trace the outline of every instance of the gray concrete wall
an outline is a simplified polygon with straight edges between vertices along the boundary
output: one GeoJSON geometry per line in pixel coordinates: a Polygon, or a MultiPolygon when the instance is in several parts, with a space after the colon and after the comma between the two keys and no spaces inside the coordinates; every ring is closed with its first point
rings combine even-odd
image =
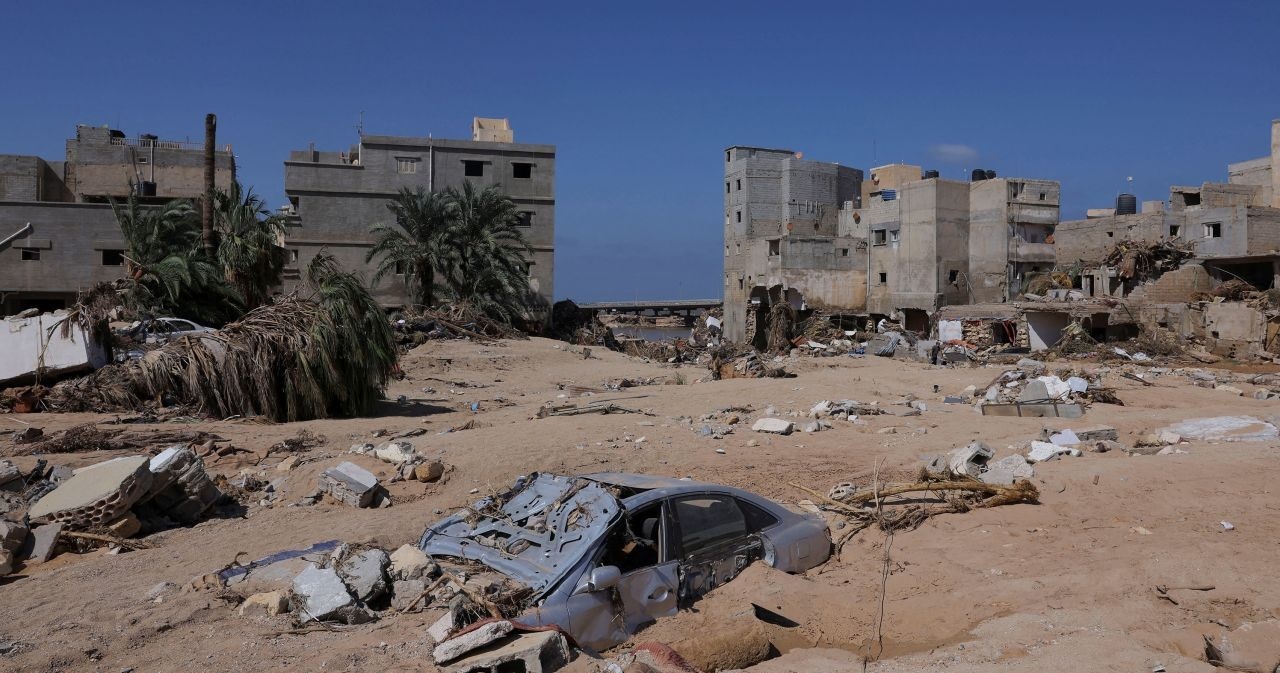
{"type": "Polygon", "coordinates": [[[39,201],[41,176],[42,172],[41,165],[45,163],[37,156],[12,155],[0,155],[0,201],[39,201]]]}
{"type": "Polygon", "coordinates": [[[16,202],[0,202],[0,237],[7,236],[29,222],[33,231],[0,251],[0,304],[5,314],[13,314],[28,299],[50,299],[70,303],[78,292],[101,282],[121,278],[124,266],[103,266],[102,250],[124,250],[124,241],[109,205],[96,204],[16,202]],[[38,251],[39,260],[22,260],[23,248],[38,251]]]}
{"type": "MultiPolygon", "coordinates": [[[[386,136],[364,136],[356,153],[295,151],[285,163],[285,191],[297,205],[297,215],[286,234],[285,245],[297,262],[289,266],[286,290],[296,286],[309,261],[322,249],[328,249],[343,266],[371,278],[377,263],[363,261],[372,243],[371,226],[394,222],[387,206],[401,188],[423,188],[441,191],[450,187],[461,188],[465,179],[480,188],[497,184],[523,211],[531,213],[531,225],[524,233],[534,252],[530,267],[531,281],[540,295],[549,302],[554,300],[555,146],[386,136]],[[480,161],[483,175],[466,177],[464,161],[480,161]],[[532,164],[529,178],[516,178],[513,167],[517,163],[532,164]],[[412,172],[399,172],[402,160],[414,165],[412,172]]],[[[392,277],[373,288],[375,296],[386,305],[402,304],[408,299],[403,279],[392,277]]]]}
{"type": "Polygon", "coordinates": [[[1009,275],[1009,249],[1013,235],[1008,204],[1008,187],[1004,179],[974,181],[970,187],[970,231],[969,270],[966,284],[973,298],[973,303],[990,303],[1006,301],[1008,295],[1007,283],[1009,275]]]}
{"type": "MultiPolygon", "coordinates": [[[[130,145],[112,144],[109,137],[104,137],[99,127],[77,127],[78,136],[66,142],[66,187],[81,201],[101,200],[109,197],[122,198],[129,196],[131,183],[141,180],[157,182],[157,198],[200,198],[203,194],[203,149],[194,147],[175,148],[170,141],[157,141],[156,146],[138,146],[138,139],[125,139],[130,145]]],[[[234,156],[222,145],[215,154],[215,183],[219,189],[227,189],[235,177],[234,156]]]]}

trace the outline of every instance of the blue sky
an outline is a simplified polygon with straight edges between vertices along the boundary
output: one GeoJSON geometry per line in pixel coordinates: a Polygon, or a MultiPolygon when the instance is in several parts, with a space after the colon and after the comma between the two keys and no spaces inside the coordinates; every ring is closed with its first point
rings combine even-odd
{"type": "Polygon", "coordinates": [[[978,165],[1006,175],[1059,179],[1063,187],[1064,218],[1111,204],[1130,176],[1139,199],[1167,199],[1167,186],[1225,179],[1225,164],[1267,154],[1270,120],[1280,115],[1280,1],[1258,0],[1035,3],[1013,2],[610,3],[502,2],[59,2],[7,2],[0,83],[5,95],[0,151],[59,158],[75,124],[110,124],[127,132],[198,140],[206,111],[219,114],[219,141],[234,144],[242,178],[276,205],[284,202],[282,162],[292,148],[346,149],[362,110],[367,133],[468,137],[471,116],[509,117],[520,141],[558,145],[556,295],[581,300],[720,296],[723,147],[736,144],[791,148],[811,158],[863,167],[898,161],[921,164],[958,179],[978,165]]]}

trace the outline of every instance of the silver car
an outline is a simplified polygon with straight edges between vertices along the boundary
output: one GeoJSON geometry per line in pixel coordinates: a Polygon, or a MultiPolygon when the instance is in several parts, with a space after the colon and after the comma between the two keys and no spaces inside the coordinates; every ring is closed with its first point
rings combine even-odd
{"type": "Polygon", "coordinates": [[[421,549],[440,563],[459,558],[480,563],[526,589],[525,609],[513,619],[529,627],[553,625],[565,630],[582,647],[600,650],[617,644],[656,618],[673,614],[707,592],[737,576],[749,564],[757,559],[786,572],[801,572],[827,561],[832,549],[827,527],[819,516],[794,512],[756,494],[730,487],[687,480],[620,473],[600,473],[575,477],[536,473],[519,479],[510,491],[487,498],[427,528],[420,541],[421,549]]]}

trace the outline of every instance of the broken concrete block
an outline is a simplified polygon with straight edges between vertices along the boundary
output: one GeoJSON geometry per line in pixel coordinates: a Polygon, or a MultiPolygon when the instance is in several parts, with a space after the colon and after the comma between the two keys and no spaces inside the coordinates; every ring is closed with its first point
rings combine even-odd
{"type": "Polygon", "coordinates": [[[1106,426],[1092,426],[1084,428],[1072,430],[1082,443],[1088,443],[1103,440],[1118,441],[1118,432],[1114,427],[1106,426]]]}
{"type": "Polygon", "coordinates": [[[418,599],[428,586],[428,582],[421,579],[407,579],[405,580],[394,580],[392,584],[392,594],[391,609],[399,612],[408,609],[410,605],[414,603],[414,611],[421,610],[426,602],[418,599]]]}
{"type": "Polygon", "coordinates": [[[489,644],[509,634],[513,628],[512,622],[504,620],[500,620],[487,623],[477,628],[439,643],[433,650],[433,658],[436,664],[446,663],[456,659],[467,653],[489,644]]]}
{"type": "Polygon", "coordinates": [[[28,534],[28,528],[18,523],[0,520],[0,549],[11,552],[18,550],[22,545],[28,534]]]}
{"type": "Polygon", "coordinates": [[[241,616],[274,616],[286,613],[289,609],[289,601],[284,591],[276,591],[255,594],[248,597],[240,606],[238,611],[241,616]]]}
{"type": "Polygon", "coordinates": [[[74,527],[95,527],[118,518],[143,496],[151,485],[152,475],[148,468],[149,458],[145,456],[133,456],[114,459],[78,470],[74,476],[34,503],[28,513],[32,522],[53,521],[64,522],[74,527]]]}
{"type": "Polygon", "coordinates": [[[1043,381],[1036,379],[1028,382],[1019,395],[1019,402],[1037,402],[1051,399],[1049,395],[1048,389],[1043,381]]]}
{"type": "Polygon", "coordinates": [[[1170,426],[1164,429],[1177,434],[1180,438],[1193,441],[1263,441],[1276,439],[1280,434],[1276,426],[1253,417],[1241,416],[1224,416],[1223,417],[1192,419],[1170,426]]]}
{"type": "Polygon", "coordinates": [[[820,423],[814,419],[809,421],[803,422],[797,426],[800,431],[806,433],[810,433],[817,432],[823,429],[820,423]]]}
{"type": "Polygon", "coordinates": [[[287,473],[299,464],[299,457],[290,455],[277,464],[275,468],[277,472],[287,473]]]}
{"type": "Polygon", "coordinates": [[[391,554],[389,558],[390,566],[390,574],[392,578],[400,580],[418,579],[428,574],[433,568],[434,564],[424,552],[415,545],[403,545],[391,554]]]}
{"type": "Polygon", "coordinates": [[[149,468],[152,474],[152,485],[134,510],[142,521],[150,521],[166,519],[190,525],[200,520],[206,511],[222,499],[223,495],[205,471],[203,460],[187,446],[174,446],[166,449],[150,460],[149,468]]]}
{"type": "Polygon", "coordinates": [[[773,418],[762,418],[753,423],[752,430],[756,432],[770,433],[774,434],[789,435],[794,429],[794,422],[773,418]]]}
{"type": "Polygon", "coordinates": [[[570,654],[567,643],[563,635],[555,631],[542,631],[531,633],[525,633],[472,654],[446,669],[446,673],[470,673],[478,671],[523,671],[527,673],[550,673],[568,665],[570,654]]]}
{"type": "Polygon", "coordinates": [[[436,460],[431,460],[414,466],[413,473],[414,478],[421,482],[428,483],[439,480],[443,475],[445,466],[442,461],[436,460]]]}
{"type": "Polygon", "coordinates": [[[964,447],[954,449],[945,456],[947,470],[956,475],[963,475],[977,478],[981,473],[982,469],[995,454],[987,445],[979,441],[975,441],[964,447]]]}
{"type": "Polygon", "coordinates": [[[1123,444],[1112,440],[1103,439],[1086,442],[1084,445],[1086,450],[1099,453],[1103,453],[1111,451],[1123,451],[1127,450],[1123,444]]]}
{"type": "Polygon", "coordinates": [[[1078,449],[1060,446],[1046,442],[1034,441],[1031,444],[1031,448],[1027,455],[1027,460],[1032,463],[1048,461],[1054,459],[1060,455],[1080,456],[1083,453],[1078,449]]]}
{"type": "Polygon", "coordinates": [[[1160,431],[1157,436],[1161,444],[1168,445],[1178,444],[1182,441],[1182,437],[1177,433],[1166,429],[1160,431]]]}
{"type": "Polygon", "coordinates": [[[418,454],[411,443],[402,441],[394,441],[385,443],[374,449],[373,454],[379,459],[392,464],[400,464],[413,461],[418,458],[418,454]]]}
{"type": "Polygon", "coordinates": [[[293,594],[298,598],[299,602],[295,607],[300,613],[302,621],[342,621],[349,624],[362,623],[371,617],[359,606],[333,568],[320,568],[312,563],[294,578],[292,585],[293,594]]]}
{"type": "Polygon", "coordinates": [[[22,473],[15,464],[7,460],[0,460],[0,488],[4,488],[8,485],[13,484],[17,488],[11,490],[21,490],[23,485],[22,480],[22,473]]]}
{"type": "Polygon", "coordinates": [[[443,643],[454,629],[456,624],[455,614],[452,608],[443,615],[427,629],[427,633],[432,639],[434,643],[443,643]]]}
{"type": "Polygon", "coordinates": [[[387,594],[386,570],[390,562],[388,555],[382,549],[370,549],[348,558],[343,563],[340,569],[340,573],[353,596],[366,603],[387,594]]]}
{"type": "Polygon", "coordinates": [[[1244,395],[1244,391],[1242,389],[1229,385],[1219,384],[1214,386],[1215,390],[1226,392],[1235,395],[1240,396],[1244,395]]]}
{"type": "Polygon", "coordinates": [[[1060,446],[1073,446],[1081,443],[1081,439],[1070,428],[1057,433],[1051,434],[1049,438],[1050,443],[1060,446]]]}
{"type": "Polygon", "coordinates": [[[343,462],[336,466],[328,469],[320,476],[320,487],[337,500],[356,507],[367,507],[372,503],[379,484],[377,478],[370,472],[350,462],[343,462]]]}
{"type": "Polygon", "coordinates": [[[1018,368],[1028,372],[1029,374],[1034,376],[1045,370],[1046,366],[1044,362],[1027,358],[1022,358],[1015,364],[1018,368]]]}
{"type": "Polygon", "coordinates": [[[120,538],[129,538],[139,533],[141,529],[141,524],[137,516],[130,512],[126,512],[123,516],[105,525],[110,534],[120,538]]]}
{"type": "Polygon", "coordinates": [[[51,559],[56,555],[59,541],[59,536],[64,527],[63,523],[57,522],[35,528],[32,535],[33,541],[27,561],[37,563],[45,562],[51,559]]]}
{"type": "Polygon", "coordinates": [[[16,562],[14,551],[4,549],[0,549],[0,577],[10,574],[14,569],[16,562]]]}
{"type": "Polygon", "coordinates": [[[1017,479],[1031,479],[1034,475],[1034,470],[1024,457],[1018,453],[987,463],[987,470],[977,477],[985,483],[997,485],[1012,485],[1017,479]]]}
{"type": "Polygon", "coordinates": [[[363,455],[371,453],[374,451],[374,445],[370,443],[358,443],[352,445],[349,449],[350,453],[363,455]]]}

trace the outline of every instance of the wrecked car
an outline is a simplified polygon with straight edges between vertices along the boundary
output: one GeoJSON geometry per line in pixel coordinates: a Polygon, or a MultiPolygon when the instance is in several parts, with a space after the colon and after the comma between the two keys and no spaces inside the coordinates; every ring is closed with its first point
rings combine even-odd
{"type": "Polygon", "coordinates": [[[731,580],[756,559],[787,572],[801,572],[827,561],[832,549],[826,523],[815,515],[797,513],[767,499],[740,489],[688,480],[619,473],[600,473],[577,477],[535,473],[517,480],[510,490],[479,501],[426,529],[419,547],[444,567],[450,566],[489,593],[504,616],[526,627],[555,626],[573,637],[582,648],[603,649],[624,641],[630,634],[659,617],[671,615],[714,588],[731,580]],[[484,575],[498,575],[497,580],[483,580],[484,575]]]}

